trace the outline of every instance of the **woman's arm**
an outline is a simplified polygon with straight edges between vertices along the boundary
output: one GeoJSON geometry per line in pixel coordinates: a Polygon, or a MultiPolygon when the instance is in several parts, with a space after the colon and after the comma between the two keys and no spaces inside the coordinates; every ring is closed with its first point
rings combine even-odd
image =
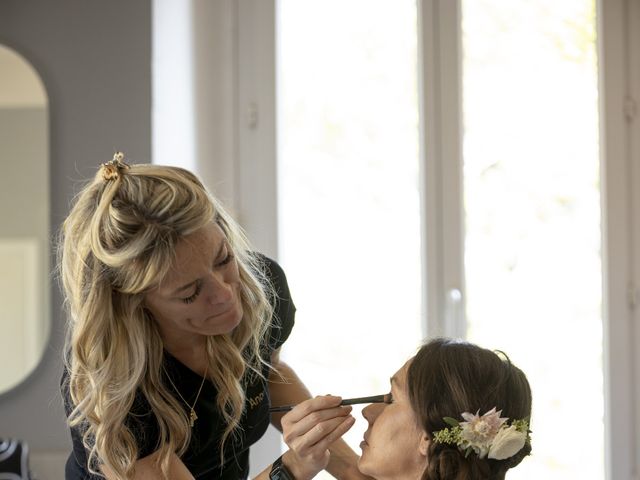
{"type": "MultiPolygon", "coordinates": [[[[134,466],[135,470],[134,480],[161,480],[164,478],[157,462],[159,451],[157,451],[135,462],[134,466]]],[[[172,480],[194,480],[193,476],[175,453],[172,453],[170,457],[170,465],[168,478],[172,480]]],[[[116,480],[116,477],[112,470],[103,465],[101,469],[107,480],[116,480]]]]}
{"type": "MultiPolygon", "coordinates": [[[[311,394],[292,368],[280,360],[279,351],[275,351],[272,357],[272,364],[278,372],[271,372],[269,380],[269,389],[272,405],[278,405],[297,404],[311,398],[311,394]]],[[[358,455],[339,437],[330,445],[330,459],[326,470],[336,478],[342,480],[348,480],[352,479],[362,480],[370,478],[361,474],[357,468],[358,455]]],[[[283,431],[282,423],[283,413],[273,413],[272,418],[272,424],[281,431],[283,431]]]]}

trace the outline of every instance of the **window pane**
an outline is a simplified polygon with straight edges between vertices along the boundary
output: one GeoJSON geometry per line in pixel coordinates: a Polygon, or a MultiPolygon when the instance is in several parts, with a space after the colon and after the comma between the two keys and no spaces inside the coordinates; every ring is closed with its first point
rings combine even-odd
{"type": "MultiPolygon", "coordinates": [[[[414,0],[356,1],[280,0],[279,5],[279,179],[280,259],[286,270],[298,310],[295,331],[283,350],[283,357],[299,372],[314,394],[339,394],[345,396],[363,396],[388,392],[389,378],[414,352],[422,336],[421,317],[420,224],[418,180],[418,117],[416,55],[416,6],[414,0]]],[[[367,423],[361,417],[346,438],[357,453],[367,423]]]]}
{"type": "Polygon", "coordinates": [[[492,348],[503,348],[529,376],[533,391],[533,455],[509,475],[515,479],[604,479],[604,449],[602,348],[598,105],[595,12],[594,0],[462,0],[463,28],[464,173],[466,220],[465,254],[468,326],[469,339],[492,348]]]}

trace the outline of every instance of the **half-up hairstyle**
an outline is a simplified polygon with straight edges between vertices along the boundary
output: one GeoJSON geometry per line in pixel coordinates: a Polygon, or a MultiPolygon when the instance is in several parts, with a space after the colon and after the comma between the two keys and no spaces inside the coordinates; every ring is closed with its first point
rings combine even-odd
{"type": "Polygon", "coordinates": [[[155,321],[142,303],[145,293],[157,287],[167,273],[174,259],[177,241],[215,221],[222,229],[237,260],[241,284],[242,321],[230,334],[210,336],[207,341],[208,378],[218,390],[217,405],[226,426],[219,449],[235,433],[243,412],[245,397],[242,383],[246,375],[260,375],[268,360],[261,357],[260,344],[272,324],[271,288],[258,257],[252,253],[240,228],[208,192],[196,176],[181,168],[147,164],[125,165],[120,157],[102,167],[91,182],[78,194],[61,230],[58,251],[60,273],[69,317],[65,361],[69,373],[68,386],[73,409],[69,417],[70,426],[80,428],[89,454],[89,469],[96,474],[101,463],[110,468],[118,479],[131,479],[138,454],[136,441],[125,420],[138,392],[147,399],[159,425],[160,465],[166,477],[171,453],[181,455],[188,447],[191,432],[185,411],[162,381],[163,344],[155,321]]]}
{"type": "Polygon", "coordinates": [[[503,480],[507,470],[519,464],[524,457],[530,454],[531,448],[529,442],[513,456],[504,460],[481,459],[474,453],[467,456],[455,445],[438,443],[433,440],[434,433],[449,427],[443,417],[459,418],[462,412],[476,413],[479,409],[481,414],[495,407],[502,412],[501,417],[530,420],[532,398],[529,384],[523,372],[509,361],[507,356],[468,343],[442,339],[435,339],[422,346],[409,365],[407,379],[409,399],[420,426],[426,433],[429,440],[426,468],[421,480],[503,480]]]}

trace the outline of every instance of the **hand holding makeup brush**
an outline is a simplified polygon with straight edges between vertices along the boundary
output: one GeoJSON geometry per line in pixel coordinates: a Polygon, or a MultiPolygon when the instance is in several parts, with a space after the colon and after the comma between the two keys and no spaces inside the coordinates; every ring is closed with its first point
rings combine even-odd
{"type": "Polygon", "coordinates": [[[310,479],[327,466],[330,457],[329,446],[347,432],[354,425],[355,420],[350,414],[352,407],[341,405],[342,397],[327,395],[313,398],[296,405],[291,411],[282,417],[283,437],[290,450],[285,453],[282,458],[283,463],[289,470],[296,480],[310,479]]]}

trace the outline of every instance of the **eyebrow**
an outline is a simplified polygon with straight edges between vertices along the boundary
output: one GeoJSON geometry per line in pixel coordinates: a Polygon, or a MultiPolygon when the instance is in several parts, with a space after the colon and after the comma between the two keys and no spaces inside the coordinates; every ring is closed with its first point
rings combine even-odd
{"type": "MultiPolygon", "coordinates": [[[[192,281],[180,287],[173,291],[172,296],[175,296],[187,290],[197,283],[200,279],[199,278],[197,279],[192,281]]],[[[223,240],[217,253],[214,258],[217,259],[219,258],[221,254],[227,243],[224,239],[223,240]]]]}

